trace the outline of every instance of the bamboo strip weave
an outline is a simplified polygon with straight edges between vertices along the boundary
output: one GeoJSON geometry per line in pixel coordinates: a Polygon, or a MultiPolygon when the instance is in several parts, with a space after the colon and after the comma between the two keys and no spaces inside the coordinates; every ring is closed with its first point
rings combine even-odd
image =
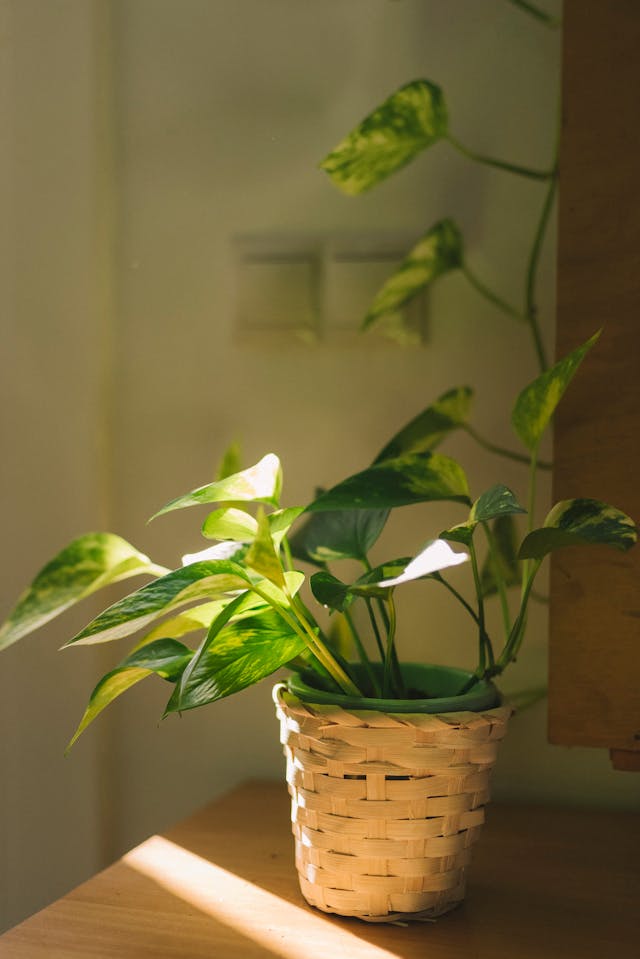
{"type": "Polygon", "coordinates": [[[483,808],[489,798],[489,781],[499,741],[503,738],[512,709],[507,704],[486,711],[437,714],[391,714],[368,710],[345,710],[337,706],[304,703],[280,684],[273,690],[287,765],[296,863],[302,893],[310,904],[322,910],[374,922],[413,919],[430,920],[454,908],[464,898],[465,870],[484,819],[483,808]]]}

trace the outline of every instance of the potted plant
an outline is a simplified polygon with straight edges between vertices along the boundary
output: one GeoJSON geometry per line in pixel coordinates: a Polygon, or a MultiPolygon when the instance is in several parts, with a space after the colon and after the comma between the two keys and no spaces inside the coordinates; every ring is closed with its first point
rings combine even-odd
{"type": "MultiPolygon", "coordinates": [[[[103,586],[144,573],[154,579],[104,610],[65,645],[76,646],[136,636],[133,650],[97,684],[70,745],[109,703],[140,680],[155,674],[172,686],[164,715],[205,705],[249,687],[284,666],[293,667],[293,678],[275,689],[293,801],[297,859],[303,893],[318,908],[371,920],[432,917],[450,909],[463,895],[464,869],[482,817],[495,750],[510,713],[494,682],[517,656],[524,638],[530,593],[544,557],[555,548],[600,543],[625,551],[637,541],[635,523],[618,509],[589,498],[556,503],[540,527],[534,527],[531,513],[524,538],[516,546],[514,516],[527,513],[511,490],[499,484],[473,498],[462,466],[435,449],[455,430],[469,426],[470,389],[448,391],[398,432],[365,470],[322,492],[304,508],[281,507],[282,470],[278,458],[270,453],[250,469],[238,470],[227,459],[217,480],[173,500],[154,515],[198,505],[215,505],[202,524],[203,535],[217,544],[185,558],[177,570],[158,566],[124,540],[110,533],[92,533],[75,540],[42,569],[0,630],[0,648],[10,645],[103,586]],[[437,582],[464,606],[478,648],[475,666],[465,670],[399,662],[394,591],[417,579],[437,582]],[[430,541],[414,555],[371,566],[368,555],[393,509],[444,499],[460,505],[460,524],[432,532],[430,541]],[[498,643],[486,628],[485,605],[491,594],[500,598],[504,634],[498,643]],[[331,562],[347,558],[359,561],[363,574],[347,584],[330,572],[331,562]],[[322,623],[321,609],[329,609],[349,637],[352,657],[322,623]],[[470,569],[476,601],[465,598],[457,581],[462,564],[470,569]],[[306,597],[298,559],[316,564],[306,597]],[[520,584],[519,610],[512,618],[506,590],[520,584]],[[202,633],[199,645],[186,645],[185,637],[202,633]],[[358,609],[371,627],[366,637],[358,609]]],[[[525,387],[515,402],[511,421],[534,464],[544,428],[596,335],[525,387]]]]}
{"type": "MultiPolygon", "coordinates": [[[[320,494],[304,507],[281,507],[282,470],[272,452],[250,469],[241,469],[233,450],[224,458],[217,480],[173,500],[155,514],[201,505],[215,506],[202,525],[203,536],[216,544],[200,553],[184,556],[180,568],[164,569],[114,533],[91,533],[74,540],[40,571],[0,630],[0,649],[15,642],[104,586],[142,574],[154,579],[107,608],[65,645],[73,646],[135,637],[135,646],[96,686],[69,747],[108,704],[141,680],[156,674],[172,686],[164,715],[200,707],[240,691],[287,666],[293,674],[273,689],[286,755],[298,871],[303,895],[317,908],[367,920],[430,919],[454,907],[463,896],[465,866],[483,818],[490,772],[511,711],[495,684],[522,648],[534,582],[546,555],[557,548],[596,543],[627,551],[637,540],[636,524],[620,510],[591,498],[555,503],[540,527],[535,522],[536,477],[541,439],[566,388],[599,334],[549,368],[538,323],[535,290],[540,253],[555,194],[557,163],[542,172],[476,154],[452,136],[443,91],[429,80],[416,80],[401,88],[368,117],[322,162],[327,174],[348,195],[367,190],[437,142],[445,141],[472,159],[547,184],[526,272],[524,306],[518,310],[487,287],[469,268],[460,229],[451,218],[432,225],[375,297],[364,326],[397,317],[405,303],[443,275],[456,269],[498,309],[530,330],[541,374],[516,397],[511,420],[525,451],[506,450],[480,437],[470,421],[472,389],[459,386],[440,396],[388,441],[369,466],[320,494]],[[477,658],[465,669],[399,661],[395,590],[419,579],[440,585],[464,608],[477,658]],[[526,510],[512,490],[501,484],[473,494],[462,465],[436,450],[455,430],[464,430],[489,451],[529,464],[526,510]],[[460,522],[451,528],[417,534],[410,555],[373,564],[368,557],[393,510],[431,501],[451,501],[460,507],[460,522]],[[341,581],[331,570],[332,562],[355,559],[363,572],[351,582],[341,581]],[[490,635],[484,609],[496,598],[501,608],[502,636],[490,635]],[[463,565],[470,572],[473,600],[458,581],[463,565]],[[312,564],[317,571],[307,577],[298,563],[312,564]],[[507,594],[519,589],[517,609],[507,594]]],[[[518,4],[525,12],[545,18],[532,4],[518,4]]]]}

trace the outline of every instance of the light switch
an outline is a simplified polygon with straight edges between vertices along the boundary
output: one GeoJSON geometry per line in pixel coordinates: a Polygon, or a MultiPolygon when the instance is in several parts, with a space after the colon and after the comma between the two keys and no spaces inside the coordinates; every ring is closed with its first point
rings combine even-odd
{"type": "Polygon", "coordinates": [[[285,258],[259,259],[247,258],[240,261],[237,277],[238,286],[237,303],[237,327],[240,332],[281,332],[308,335],[317,333],[318,323],[317,290],[317,271],[315,261],[309,258],[285,258]]]}

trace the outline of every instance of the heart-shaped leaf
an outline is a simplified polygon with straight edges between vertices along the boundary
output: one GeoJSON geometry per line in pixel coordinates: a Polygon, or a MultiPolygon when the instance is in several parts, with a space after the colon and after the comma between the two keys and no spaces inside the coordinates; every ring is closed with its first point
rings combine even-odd
{"type": "Polygon", "coordinates": [[[599,330],[590,339],[538,377],[521,392],[517,399],[512,412],[512,423],[518,436],[529,450],[536,451],[542,436],[558,404],[585,356],[600,336],[599,330]]]}
{"type": "Polygon", "coordinates": [[[148,644],[126,657],[117,667],[102,678],[93,691],[84,714],[66,750],[68,752],[82,733],[105,708],[124,692],[148,676],[156,674],[167,680],[175,683],[192,658],[194,651],[171,638],[162,638],[148,644]]]}
{"type": "Polygon", "coordinates": [[[41,626],[81,600],[107,585],[142,573],[154,573],[156,569],[149,559],[120,537],[110,533],[90,533],[75,539],[40,571],[29,588],[24,592],[13,611],[0,629],[0,649],[5,648],[41,626]]]}
{"type": "Polygon", "coordinates": [[[250,468],[194,490],[171,501],[161,508],[151,519],[174,510],[209,503],[217,503],[257,502],[278,506],[282,483],[282,473],[279,459],[271,452],[250,468]]]}
{"type": "Polygon", "coordinates": [[[353,601],[355,597],[348,586],[328,571],[323,570],[311,576],[310,584],[313,595],[322,605],[330,609],[344,612],[353,601]]]}
{"type": "Polygon", "coordinates": [[[474,530],[479,523],[488,522],[496,517],[526,512],[517,501],[512,491],[502,484],[497,484],[486,491],[474,502],[470,510],[468,520],[440,533],[442,539],[469,545],[472,539],[474,530]]]}
{"type": "Polygon", "coordinates": [[[421,79],[409,83],[400,88],[362,121],[320,164],[339,188],[348,195],[355,195],[370,188],[409,162],[416,154],[445,136],[447,132],[447,111],[441,89],[428,80],[421,79]]]}
{"type": "Polygon", "coordinates": [[[318,497],[307,509],[311,512],[346,509],[386,509],[423,502],[445,500],[469,503],[468,486],[466,476],[461,466],[452,459],[436,453],[409,454],[378,463],[338,484],[318,497]]]}
{"type": "Polygon", "coordinates": [[[542,528],[534,530],[525,537],[518,554],[520,559],[541,559],[553,550],[568,546],[592,544],[606,545],[625,552],[637,542],[638,534],[637,526],[628,515],[614,507],[594,499],[579,498],[558,502],[549,513],[542,528]]]}
{"type": "Polygon", "coordinates": [[[520,505],[512,491],[502,484],[496,484],[480,496],[474,503],[470,511],[469,521],[476,524],[492,520],[500,516],[526,513],[525,509],[520,505]]]}
{"type": "Polygon", "coordinates": [[[187,677],[186,671],[169,702],[166,712],[182,711],[195,708],[233,694],[258,682],[292,660],[306,648],[303,640],[273,610],[268,610],[259,615],[228,624],[215,634],[214,640],[208,646],[206,640],[187,677]]]}
{"type": "Polygon", "coordinates": [[[405,259],[377,293],[363,321],[363,329],[367,329],[383,316],[396,313],[418,294],[437,279],[448,272],[461,267],[463,262],[463,243],[461,234],[456,224],[451,219],[444,219],[434,225],[416,244],[405,259]]]}
{"type": "Polygon", "coordinates": [[[467,421],[474,392],[468,387],[459,387],[448,391],[442,395],[432,404],[415,417],[388,442],[375,459],[375,463],[412,453],[421,453],[433,450],[454,430],[462,426],[467,421]]]}
{"type": "Polygon", "coordinates": [[[370,510],[362,509],[330,511],[312,514],[294,535],[290,538],[290,545],[293,555],[300,559],[320,565],[340,559],[355,559],[364,562],[369,551],[377,540],[385,524],[389,514],[389,510],[370,510]]]}
{"type": "Polygon", "coordinates": [[[486,598],[498,592],[498,575],[501,577],[506,587],[520,585],[521,577],[520,565],[517,557],[518,547],[516,526],[512,515],[503,515],[497,517],[492,524],[492,539],[494,546],[494,552],[487,555],[480,574],[480,582],[482,595],[486,598]],[[498,574],[496,572],[496,563],[498,568],[498,574]]]}

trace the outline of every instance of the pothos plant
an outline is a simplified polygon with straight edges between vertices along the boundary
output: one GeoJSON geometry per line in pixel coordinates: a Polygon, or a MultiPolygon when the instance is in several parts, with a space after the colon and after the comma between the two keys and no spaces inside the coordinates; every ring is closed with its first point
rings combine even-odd
{"type": "MultiPolygon", "coordinates": [[[[459,692],[464,693],[480,680],[498,677],[516,657],[523,640],[531,590],[544,557],[556,548],[585,544],[603,544],[625,551],[637,541],[634,521],[618,509],[589,498],[556,503],[540,528],[531,528],[517,545],[511,518],[526,511],[505,485],[495,485],[473,500],[463,466],[435,449],[453,432],[467,426],[471,394],[467,387],[448,391],[398,432],[367,468],[323,492],[305,507],[281,507],[282,470],[278,458],[271,452],[252,468],[234,471],[227,460],[217,480],[172,500],[154,515],[211,503],[217,507],[205,517],[201,533],[217,543],[201,552],[183,557],[183,566],[173,570],[159,566],[120,537],[107,532],[82,535],[58,554],[36,577],[0,630],[0,649],[10,645],[107,584],[146,573],[154,579],[107,608],[65,645],[74,646],[138,637],[133,649],[95,688],[72,742],[109,703],[130,687],[155,673],[172,686],[165,713],[179,712],[207,704],[247,688],[283,666],[303,667],[316,674],[319,685],[355,696],[401,699],[428,695],[428,690],[407,690],[397,652],[395,591],[409,582],[428,579],[446,589],[465,608],[477,637],[477,661],[459,692]],[[368,557],[392,510],[437,500],[460,504],[462,522],[434,536],[418,553],[372,566],[368,557]],[[335,643],[311,606],[312,599],[344,620],[360,667],[356,674],[344,648],[335,643]],[[502,606],[502,637],[489,636],[484,603],[495,593],[502,606]],[[345,558],[360,562],[363,574],[347,584],[330,572],[331,563],[345,558]],[[456,582],[454,568],[468,561],[475,589],[475,602],[466,599],[456,582]],[[302,599],[305,574],[297,568],[299,559],[319,567],[308,579],[312,596],[302,599]],[[521,586],[519,610],[512,620],[506,591],[517,583],[521,586]],[[353,615],[356,604],[362,604],[371,631],[366,636],[353,615]],[[478,537],[486,539],[486,555],[481,563],[478,537]],[[198,645],[186,645],[184,638],[201,633],[198,645]]],[[[533,460],[557,404],[596,336],[526,386],[517,398],[512,413],[513,427],[533,460]]]]}
{"type": "MultiPolygon", "coordinates": [[[[478,291],[502,311],[529,326],[541,374],[520,393],[512,410],[512,423],[525,451],[506,450],[482,438],[470,422],[472,390],[464,386],[447,391],[407,424],[383,448],[370,466],[320,494],[307,507],[281,507],[282,468],[271,452],[252,468],[242,470],[230,451],[216,481],[171,501],[155,515],[210,503],[218,507],[205,518],[201,533],[217,545],[184,558],[182,566],[173,570],[157,565],[118,535],[98,532],[77,538],[42,569],[0,629],[0,650],[24,637],[87,596],[108,585],[141,574],[154,579],[106,609],[65,645],[81,645],[137,637],[132,651],[96,685],[71,744],[109,703],[146,677],[158,675],[172,686],[165,713],[193,709],[240,691],[287,665],[314,672],[320,685],[352,696],[405,698],[430,692],[408,689],[397,652],[395,590],[416,579],[436,582],[464,607],[477,638],[477,659],[459,691],[462,695],[480,681],[499,677],[518,654],[525,635],[528,606],[535,580],[546,554],[561,547],[598,543],[625,551],[638,540],[633,519],[616,508],[586,497],[555,504],[540,527],[535,524],[535,488],[541,439],[567,386],[599,333],[549,369],[536,314],[535,291],[539,258],[555,194],[557,174],[555,159],[547,171],[534,170],[474,153],[452,136],[443,91],[428,79],[407,83],[357,126],[321,164],[339,188],[351,195],[369,189],[441,139],[473,159],[547,184],[527,266],[523,308],[511,306],[478,279],[468,265],[461,231],[450,217],[431,226],[379,292],[364,321],[365,328],[398,311],[428,285],[452,270],[460,270],[478,291]],[[373,565],[369,557],[393,509],[434,501],[452,501],[461,507],[461,523],[435,534],[417,554],[373,565]],[[507,486],[497,484],[473,499],[463,466],[436,450],[455,430],[464,430],[490,451],[530,464],[526,510],[507,486]],[[347,584],[331,573],[331,564],[344,558],[358,561],[363,574],[347,584]],[[495,595],[501,606],[502,636],[489,635],[484,607],[495,595]],[[463,595],[453,568],[467,562],[476,599],[463,595]],[[314,600],[343,626],[341,644],[311,606],[314,600]],[[315,565],[307,593],[298,560],[315,565]],[[520,590],[519,607],[513,617],[507,595],[512,587],[520,590]],[[527,514],[525,533],[520,535],[514,521],[518,514],[527,514]],[[355,671],[344,643],[345,631],[359,668],[355,671]],[[183,639],[200,635],[200,641],[187,645],[183,639]]],[[[511,2],[550,25],[554,23],[530,3],[511,2]]]]}

